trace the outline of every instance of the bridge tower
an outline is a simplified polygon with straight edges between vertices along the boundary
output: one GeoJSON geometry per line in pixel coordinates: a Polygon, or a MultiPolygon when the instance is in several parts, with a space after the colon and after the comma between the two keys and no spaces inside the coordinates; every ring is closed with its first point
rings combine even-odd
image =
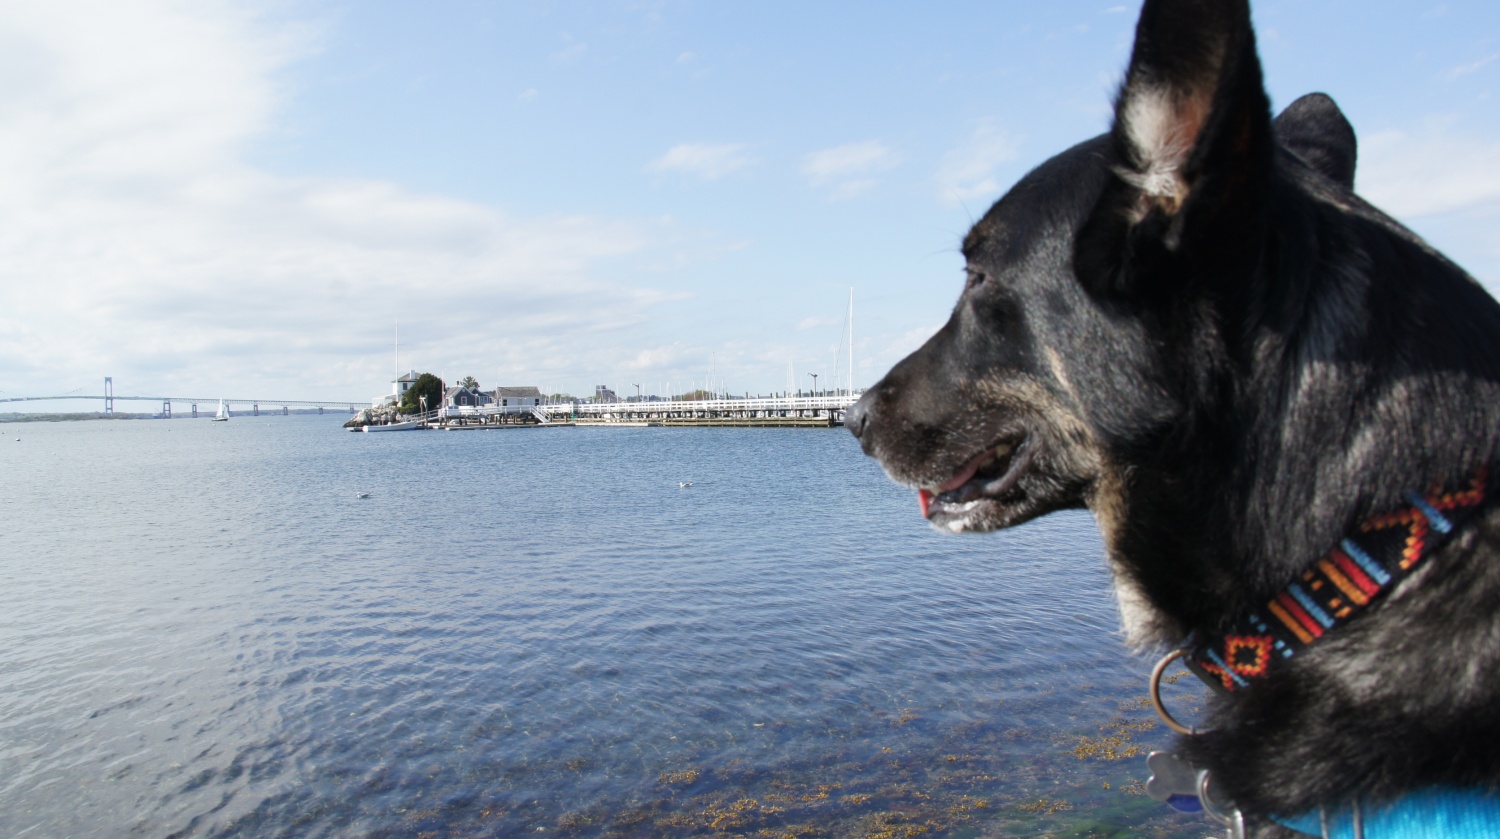
{"type": "Polygon", "coordinates": [[[162,415],[162,419],[172,419],[172,402],[169,400],[163,402],[162,415]]]}
{"type": "Polygon", "coordinates": [[[252,412],[253,416],[259,416],[259,410],[258,403],[253,403],[252,408],[252,412]]]}
{"type": "Polygon", "coordinates": [[[112,377],[107,376],[104,378],[105,394],[104,398],[105,402],[104,413],[111,416],[114,412],[114,391],[112,381],[112,377]]]}

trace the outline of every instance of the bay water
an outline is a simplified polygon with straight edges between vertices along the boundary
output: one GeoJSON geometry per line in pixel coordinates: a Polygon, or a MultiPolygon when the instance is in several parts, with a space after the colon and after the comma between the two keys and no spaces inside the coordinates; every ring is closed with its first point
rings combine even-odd
{"type": "MultiPolygon", "coordinates": [[[[1150,661],[1125,653],[1095,525],[1087,512],[1061,513],[1004,533],[953,538],[927,528],[911,493],[890,483],[844,430],[599,428],[349,434],[339,416],[0,424],[0,837],[405,836],[1205,836],[1208,823],[1174,814],[1141,794],[1145,752],[1170,742],[1144,700],[1150,661]]],[[[1190,707],[1202,693],[1181,682],[1174,701],[1190,707]]]]}

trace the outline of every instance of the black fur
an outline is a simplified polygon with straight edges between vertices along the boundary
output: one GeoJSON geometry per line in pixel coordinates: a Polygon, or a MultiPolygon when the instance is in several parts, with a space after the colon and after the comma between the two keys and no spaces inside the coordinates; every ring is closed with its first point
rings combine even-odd
{"type": "MultiPolygon", "coordinates": [[[[1300,99],[1272,122],[1245,0],[1147,0],[1111,132],[1065,151],[1027,175],[976,224],[964,241],[968,280],[948,324],[863,396],[846,422],[895,480],[934,491],[933,524],[952,530],[991,530],[1070,506],[1093,508],[1103,531],[1127,627],[1137,644],[1174,644],[1196,627],[1212,629],[1267,599],[1365,517],[1397,505],[1402,492],[1462,477],[1496,458],[1500,430],[1500,307],[1475,281],[1407,230],[1354,195],[1355,134],[1332,100],[1318,93],[1300,99]]],[[[1191,738],[1185,747],[1268,836],[1279,834],[1264,817],[1395,798],[1406,790],[1437,784],[1500,788],[1500,623],[1500,513],[1491,505],[1373,611],[1301,654],[1283,671],[1213,711],[1213,733],[1191,738]]]]}

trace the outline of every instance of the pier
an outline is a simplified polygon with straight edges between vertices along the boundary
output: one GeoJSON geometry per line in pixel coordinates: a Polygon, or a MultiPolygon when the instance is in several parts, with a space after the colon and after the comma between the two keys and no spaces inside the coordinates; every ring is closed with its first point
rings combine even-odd
{"type": "Polygon", "coordinates": [[[835,427],[843,425],[844,415],[860,394],[842,392],[836,395],[710,399],[700,400],[646,400],[603,402],[566,402],[528,406],[447,407],[430,413],[425,419],[429,428],[453,430],[545,425],[636,427],[835,427]]]}
{"type": "MultiPolygon", "coordinates": [[[[406,420],[417,420],[426,428],[448,430],[517,428],[530,426],[699,427],[839,427],[862,391],[842,389],[813,395],[732,397],[683,400],[641,398],[610,401],[572,400],[534,405],[444,407],[406,420]]],[[[160,404],[162,418],[173,418],[173,403],[190,405],[189,412],[177,415],[199,417],[201,408],[217,405],[218,398],[115,395],[110,378],[106,378],[104,395],[65,394],[54,396],[0,398],[0,404],[62,400],[103,400],[105,415],[113,414],[116,401],[136,401],[160,404]]],[[[222,399],[227,409],[240,405],[240,412],[258,416],[267,409],[284,414],[295,408],[331,409],[357,413],[365,407],[362,403],[342,400],[260,399],[222,399]]]]}

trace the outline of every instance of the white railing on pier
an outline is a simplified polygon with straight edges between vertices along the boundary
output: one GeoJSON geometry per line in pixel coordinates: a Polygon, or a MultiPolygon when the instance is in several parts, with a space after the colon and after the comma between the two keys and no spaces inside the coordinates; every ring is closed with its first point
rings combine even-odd
{"type": "Polygon", "coordinates": [[[859,398],[859,392],[852,394],[814,396],[733,398],[698,400],[652,400],[604,402],[560,402],[536,405],[445,406],[424,416],[428,421],[473,420],[484,421],[504,416],[533,417],[542,423],[567,421],[574,419],[615,419],[694,416],[812,416],[844,412],[859,398]]]}
{"type": "Polygon", "coordinates": [[[603,419],[623,416],[717,414],[750,414],[775,415],[787,413],[840,412],[848,409],[857,399],[859,394],[828,396],[731,398],[727,399],[657,401],[640,401],[604,403],[584,402],[541,405],[537,408],[555,420],[570,417],[598,418],[603,419]]]}

